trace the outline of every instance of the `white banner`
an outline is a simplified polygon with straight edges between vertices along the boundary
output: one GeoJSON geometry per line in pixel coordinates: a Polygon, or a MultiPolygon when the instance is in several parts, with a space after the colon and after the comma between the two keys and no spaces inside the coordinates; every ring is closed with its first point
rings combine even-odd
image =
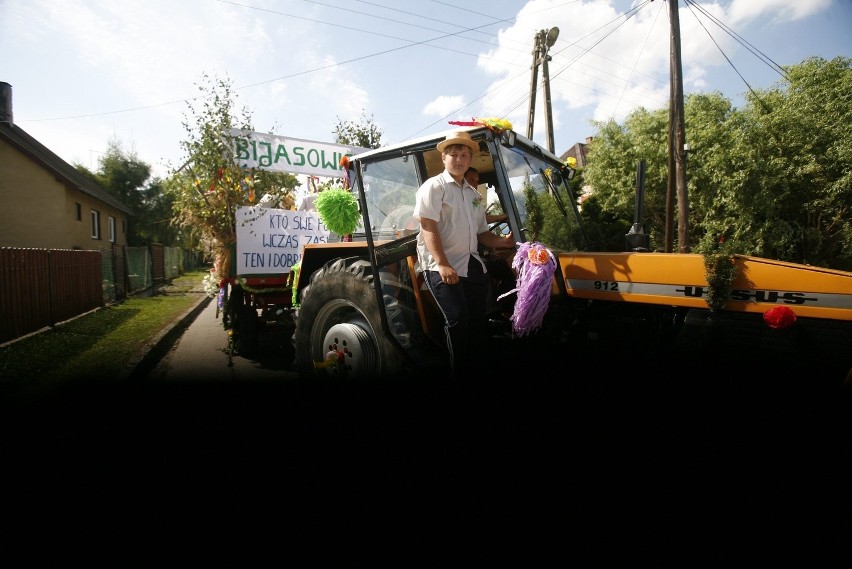
{"type": "Polygon", "coordinates": [[[340,161],[343,156],[352,156],[368,149],[358,147],[304,140],[238,129],[233,129],[229,132],[232,138],[234,155],[237,163],[241,168],[254,168],[268,171],[331,177],[341,177],[340,161]]]}
{"type": "Polygon", "coordinates": [[[237,275],[289,273],[294,265],[300,262],[305,243],[328,243],[330,232],[321,221],[318,213],[311,211],[298,211],[245,206],[237,208],[235,216],[236,222],[237,241],[235,266],[237,275]]]}

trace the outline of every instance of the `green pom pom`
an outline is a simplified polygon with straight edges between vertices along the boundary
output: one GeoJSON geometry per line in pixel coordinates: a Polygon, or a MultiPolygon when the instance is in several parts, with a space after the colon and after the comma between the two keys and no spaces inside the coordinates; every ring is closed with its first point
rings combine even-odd
{"type": "Polygon", "coordinates": [[[360,215],[357,201],[350,191],[343,189],[328,189],[318,194],[315,202],[316,209],[326,227],[331,231],[340,235],[346,235],[352,233],[357,227],[360,219],[360,215]]]}

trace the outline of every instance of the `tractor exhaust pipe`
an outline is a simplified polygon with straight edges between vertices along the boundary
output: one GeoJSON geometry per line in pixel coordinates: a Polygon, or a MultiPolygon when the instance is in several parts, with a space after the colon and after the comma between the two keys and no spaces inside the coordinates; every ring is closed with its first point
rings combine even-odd
{"type": "Polygon", "coordinates": [[[628,233],[625,235],[626,251],[639,252],[650,252],[650,236],[644,233],[642,222],[643,216],[644,193],[645,179],[645,168],[646,164],[645,160],[641,160],[637,165],[636,180],[637,192],[634,218],[634,222],[628,233]]]}

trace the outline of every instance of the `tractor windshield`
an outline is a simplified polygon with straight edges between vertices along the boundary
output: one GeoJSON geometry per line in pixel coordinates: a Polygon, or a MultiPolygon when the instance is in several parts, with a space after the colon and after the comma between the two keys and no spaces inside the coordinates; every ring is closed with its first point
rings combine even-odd
{"type": "Polygon", "coordinates": [[[413,217],[415,196],[419,183],[415,161],[404,157],[395,157],[385,160],[364,164],[363,169],[364,197],[369,214],[373,238],[378,240],[393,239],[409,234],[419,229],[419,224],[413,217]]]}
{"type": "Polygon", "coordinates": [[[521,219],[522,241],[538,241],[551,249],[567,251],[585,250],[585,241],[582,231],[577,204],[569,185],[565,167],[557,161],[553,161],[532,153],[526,147],[519,145],[512,146],[498,145],[501,160],[511,187],[511,193],[521,219]]]}

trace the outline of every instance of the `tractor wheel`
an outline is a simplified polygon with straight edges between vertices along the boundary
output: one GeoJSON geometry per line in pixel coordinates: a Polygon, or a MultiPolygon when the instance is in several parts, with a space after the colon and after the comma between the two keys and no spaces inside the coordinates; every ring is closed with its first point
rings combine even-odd
{"type": "Polygon", "coordinates": [[[297,367],[302,377],[373,378],[389,378],[400,373],[402,358],[395,344],[384,335],[381,326],[381,310],[377,303],[371,264],[357,257],[331,260],[311,275],[310,284],[304,288],[296,315],[296,327],[294,338],[297,367]]]}

